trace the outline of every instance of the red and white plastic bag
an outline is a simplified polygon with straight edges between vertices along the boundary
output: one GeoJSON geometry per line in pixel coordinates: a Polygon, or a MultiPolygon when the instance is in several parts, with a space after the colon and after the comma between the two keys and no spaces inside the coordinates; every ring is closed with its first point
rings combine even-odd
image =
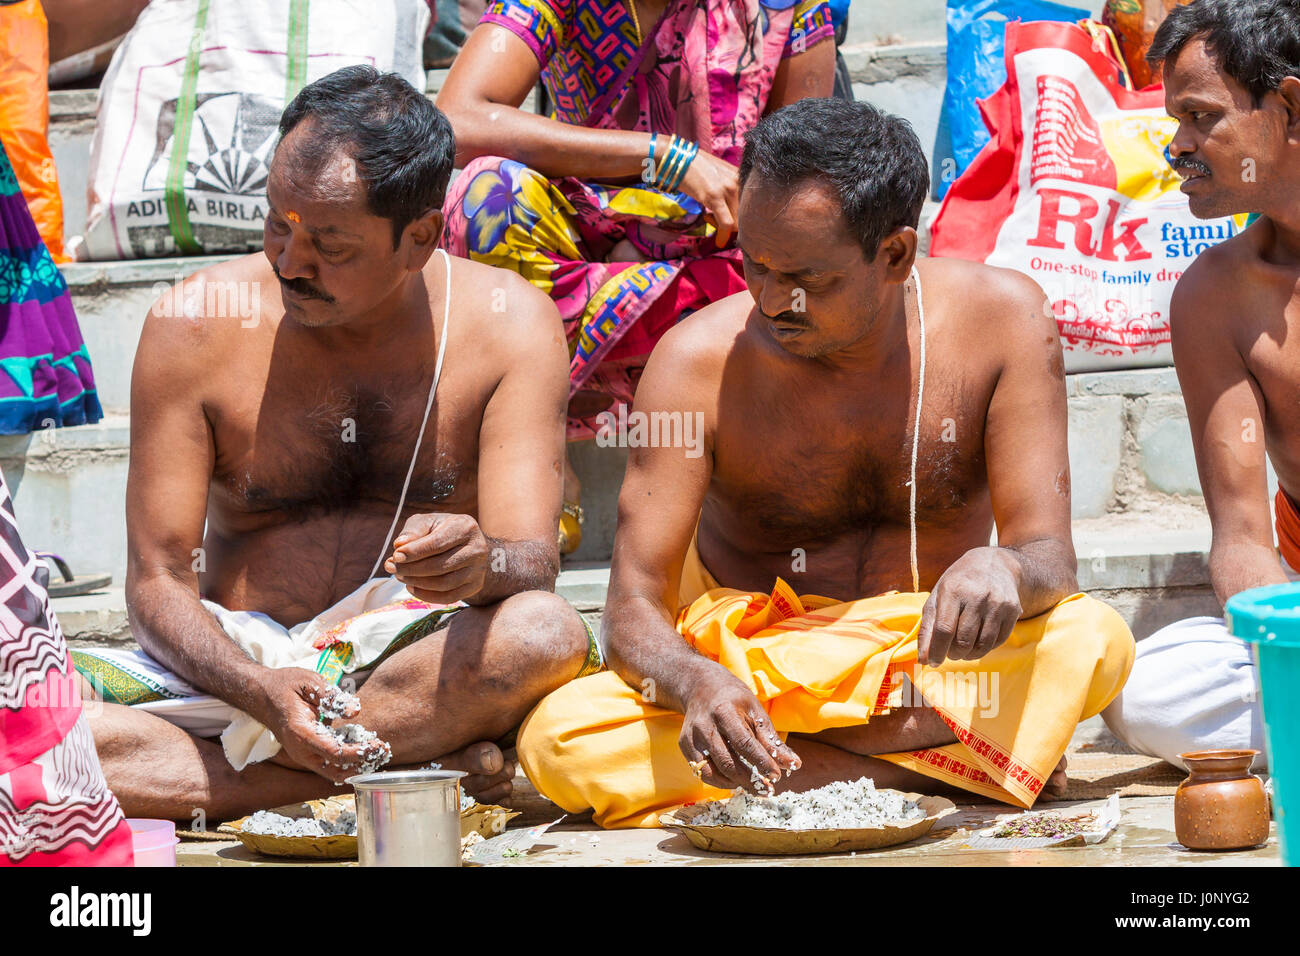
{"type": "Polygon", "coordinates": [[[1077,24],[1008,22],[1006,37],[1007,83],[980,106],[993,138],[951,188],[934,224],[930,255],[970,259],[1017,270],[1035,279],[1046,292],[1056,316],[1069,372],[1172,365],[1168,308],[1175,283],[1199,253],[1239,232],[1245,219],[1199,220],[1191,212],[1164,154],[1177,126],[1165,111],[1162,87],[1135,93],[1120,82],[1125,73],[1106,29],[1087,30],[1077,24]]]}

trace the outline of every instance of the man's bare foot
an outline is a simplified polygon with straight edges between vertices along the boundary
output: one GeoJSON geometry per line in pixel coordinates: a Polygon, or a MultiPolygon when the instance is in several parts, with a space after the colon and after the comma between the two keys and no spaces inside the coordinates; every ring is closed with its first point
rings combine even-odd
{"type": "Polygon", "coordinates": [[[1065,798],[1068,785],[1068,779],[1066,773],[1067,761],[1063,755],[1056,767],[1049,776],[1040,794],[1038,799],[1049,800],[1061,800],[1065,798]]]}
{"type": "Polygon", "coordinates": [[[512,794],[515,766],[513,762],[506,760],[502,752],[495,744],[486,741],[471,744],[460,750],[437,758],[434,762],[441,764],[443,769],[464,771],[469,775],[461,779],[462,789],[484,804],[498,804],[512,794]]]}

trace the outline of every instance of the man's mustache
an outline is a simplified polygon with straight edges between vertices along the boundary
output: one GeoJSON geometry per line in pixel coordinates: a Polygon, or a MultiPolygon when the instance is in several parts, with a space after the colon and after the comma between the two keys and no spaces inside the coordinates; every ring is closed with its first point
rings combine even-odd
{"type": "Polygon", "coordinates": [[[291,292],[302,297],[321,300],[326,303],[331,303],[335,301],[333,297],[301,278],[287,279],[280,274],[278,268],[272,262],[272,269],[280,283],[291,292]]]}
{"type": "Polygon", "coordinates": [[[1175,171],[1181,173],[1185,170],[1189,170],[1201,175],[1210,176],[1211,172],[1208,166],[1197,160],[1187,157],[1179,157],[1172,160],[1170,164],[1175,171]]]}
{"type": "Polygon", "coordinates": [[[775,324],[793,326],[808,329],[812,327],[805,317],[798,313],[787,310],[776,316],[769,316],[765,313],[762,313],[765,319],[770,322],[775,324]]]}

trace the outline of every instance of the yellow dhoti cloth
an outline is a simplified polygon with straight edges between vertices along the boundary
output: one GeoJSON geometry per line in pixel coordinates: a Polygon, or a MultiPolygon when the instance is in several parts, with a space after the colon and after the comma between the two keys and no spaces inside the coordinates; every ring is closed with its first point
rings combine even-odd
{"type": "MultiPolygon", "coordinates": [[[[1045,613],[1019,622],[1005,643],[978,661],[947,661],[938,668],[917,665],[917,635],[926,593],[891,593],[844,603],[817,596],[798,596],[779,578],[771,595],[722,588],[707,574],[693,542],[682,571],[677,629],[699,652],[723,664],[753,690],[782,735],[858,725],[908,703],[903,674],[952,729],[959,742],[930,750],[876,755],[882,759],[963,789],[1028,809],[1062,756],[1078,722],[1098,713],[1118,695],[1132,667],[1135,641],[1121,617],[1110,607],[1077,593],[1045,613]]],[[[632,688],[611,671],[572,681],[543,699],[521,727],[517,748],[521,765],[539,791],[571,813],[593,809],[595,821],[603,827],[657,826],[657,815],[681,804],[727,797],[729,792],[704,785],[691,771],[678,746],[683,714],[653,704],[653,688],[632,688]]]]}

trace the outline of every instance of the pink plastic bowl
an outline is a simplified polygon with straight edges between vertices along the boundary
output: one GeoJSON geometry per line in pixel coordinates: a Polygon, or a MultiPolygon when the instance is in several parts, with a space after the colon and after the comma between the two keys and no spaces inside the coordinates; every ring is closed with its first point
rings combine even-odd
{"type": "Polygon", "coordinates": [[[128,818],[127,823],[131,827],[136,867],[176,867],[176,849],[179,839],[175,834],[175,825],[173,821],[165,820],[128,818]]]}

